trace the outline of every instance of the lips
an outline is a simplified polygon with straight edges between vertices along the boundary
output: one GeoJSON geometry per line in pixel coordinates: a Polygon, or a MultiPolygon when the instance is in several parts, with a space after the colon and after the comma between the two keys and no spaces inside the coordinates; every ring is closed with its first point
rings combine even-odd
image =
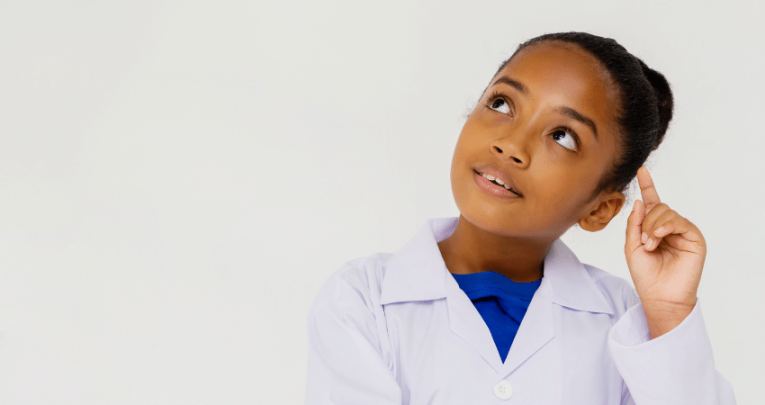
{"type": "Polygon", "coordinates": [[[520,192],[510,176],[509,173],[494,165],[484,165],[473,169],[474,170],[476,181],[480,186],[495,195],[505,197],[523,197],[523,194],[520,192]]]}

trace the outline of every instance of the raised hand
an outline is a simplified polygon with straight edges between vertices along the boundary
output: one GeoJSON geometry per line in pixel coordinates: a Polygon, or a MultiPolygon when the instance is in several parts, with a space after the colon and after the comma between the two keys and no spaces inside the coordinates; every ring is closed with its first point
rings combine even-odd
{"type": "Polygon", "coordinates": [[[627,262],[635,287],[643,305],[652,339],[668,332],[682,322],[695,306],[698,287],[706,254],[706,243],[704,237],[695,225],[661,202],[647,168],[640,168],[637,175],[643,200],[636,200],[628,220],[626,235],[625,252],[627,262]]]}

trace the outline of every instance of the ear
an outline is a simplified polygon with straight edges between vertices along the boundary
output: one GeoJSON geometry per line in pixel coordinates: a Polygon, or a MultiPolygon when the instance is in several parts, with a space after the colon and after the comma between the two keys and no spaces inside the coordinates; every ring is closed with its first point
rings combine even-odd
{"type": "Polygon", "coordinates": [[[595,232],[604,229],[609,222],[619,213],[625,202],[626,198],[623,193],[612,191],[600,195],[595,201],[589,213],[577,221],[581,228],[591,232],[595,232]]]}

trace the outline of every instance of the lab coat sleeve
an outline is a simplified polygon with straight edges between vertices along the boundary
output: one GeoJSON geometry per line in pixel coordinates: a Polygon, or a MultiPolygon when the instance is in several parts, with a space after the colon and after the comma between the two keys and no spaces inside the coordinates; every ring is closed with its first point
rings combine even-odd
{"type": "Polygon", "coordinates": [[[360,404],[401,405],[401,391],[389,364],[383,359],[374,308],[370,308],[371,301],[364,294],[337,277],[333,277],[322,289],[309,311],[307,328],[308,342],[308,369],[305,405],[355,405],[360,404]]]}
{"type": "Polygon", "coordinates": [[[609,336],[609,346],[616,366],[626,384],[628,391],[623,399],[622,404],[651,405],[675,404],[702,405],[735,405],[735,399],[731,385],[715,368],[712,349],[701,313],[699,299],[696,305],[688,316],[674,329],[656,339],[651,339],[642,305],[639,303],[630,308],[615,324],[609,336]]]}

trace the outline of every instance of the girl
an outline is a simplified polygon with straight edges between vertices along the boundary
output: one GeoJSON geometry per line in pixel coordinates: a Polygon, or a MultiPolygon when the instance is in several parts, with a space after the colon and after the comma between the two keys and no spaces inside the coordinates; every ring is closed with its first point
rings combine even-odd
{"type": "Polygon", "coordinates": [[[662,140],[672,115],[673,101],[667,80],[613,40],[585,33],[562,33],[539,36],[521,45],[499,69],[465,123],[456,146],[451,167],[451,183],[460,218],[429,220],[412,240],[395,254],[378,254],[349,262],[329,279],[315,299],[308,316],[309,365],[306,404],[545,404],[735,404],[731,386],[716,370],[696,295],[706,252],[705,240],[695,225],[662,202],[643,163],[662,140]],[[625,204],[624,190],[636,175],[644,198],[634,202],[626,230],[625,254],[635,289],[624,280],[581,262],[558,238],[575,223],[589,231],[601,231],[625,204]]]}

